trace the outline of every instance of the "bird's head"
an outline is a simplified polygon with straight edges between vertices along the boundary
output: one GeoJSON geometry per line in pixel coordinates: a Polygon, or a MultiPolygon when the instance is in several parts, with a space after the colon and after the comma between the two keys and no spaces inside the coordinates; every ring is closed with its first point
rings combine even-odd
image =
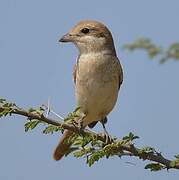
{"type": "Polygon", "coordinates": [[[75,44],[79,50],[81,54],[84,53],[96,52],[103,51],[109,51],[109,53],[114,53],[115,55],[115,50],[112,36],[110,32],[107,27],[103,24],[99,22],[90,20],[86,20],[80,22],[76,25],[66,34],[58,41],[63,42],[71,42],[75,44]]]}

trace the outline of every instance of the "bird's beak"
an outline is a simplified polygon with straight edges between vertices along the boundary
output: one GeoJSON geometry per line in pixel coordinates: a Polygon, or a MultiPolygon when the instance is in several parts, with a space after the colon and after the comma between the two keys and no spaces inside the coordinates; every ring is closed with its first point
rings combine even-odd
{"type": "Polygon", "coordinates": [[[61,36],[63,37],[59,39],[59,42],[73,42],[74,38],[74,35],[73,35],[69,33],[65,34],[64,36],[61,36]]]}

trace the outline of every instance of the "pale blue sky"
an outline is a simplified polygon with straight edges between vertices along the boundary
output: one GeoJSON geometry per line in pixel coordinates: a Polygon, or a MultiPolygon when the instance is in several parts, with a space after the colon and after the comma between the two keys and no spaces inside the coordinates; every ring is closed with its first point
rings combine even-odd
{"type": "MultiPolygon", "coordinates": [[[[179,120],[179,84],[177,78],[179,74],[179,62],[171,61],[163,65],[159,65],[157,61],[149,60],[145,53],[141,52],[129,53],[125,51],[121,48],[124,43],[132,41],[138,37],[145,36],[153,39],[156,43],[161,44],[165,47],[174,41],[178,41],[179,31],[178,19],[179,15],[179,1],[175,0],[152,0],[148,1],[140,0],[131,1],[127,0],[123,0],[97,1],[93,0],[87,1],[78,0],[74,1],[65,0],[53,0],[49,1],[45,0],[0,0],[0,73],[1,81],[0,96],[4,97],[24,107],[37,106],[47,102],[48,97],[51,97],[53,106],[55,111],[63,115],[72,110],[75,106],[73,87],[71,77],[72,67],[75,62],[77,51],[73,45],[67,44],[59,44],[58,39],[72,27],[77,21],[85,19],[95,19],[103,22],[109,27],[113,34],[117,52],[124,69],[124,80],[116,106],[109,116],[108,130],[113,135],[121,137],[127,134],[131,131],[142,137],[135,144],[142,146],[150,145],[164,153],[167,157],[172,158],[175,154],[179,153],[178,134],[179,120]]],[[[143,169],[145,162],[131,158],[112,158],[108,160],[101,160],[90,168],[85,164],[85,159],[78,160],[72,157],[65,158],[59,162],[52,161],[52,152],[58,140],[58,134],[52,135],[42,135],[39,129],[25,134],[23,125],[25,119],[21,117],[9,118],[0,119],[0,179],[8,180],[21,179],[30,180],[35,179],[52,180],[65,179],[101,179],[106,180],[110,178],[117,179],[129,179],[144,180],[159,179],[166,180],[170,179],[175,180],[179,180],[179,171],[176,170],[164,171],[154,173],[143,169]],[[136,164],[136,166],[125,163],[129,161],[136,164]]]]}

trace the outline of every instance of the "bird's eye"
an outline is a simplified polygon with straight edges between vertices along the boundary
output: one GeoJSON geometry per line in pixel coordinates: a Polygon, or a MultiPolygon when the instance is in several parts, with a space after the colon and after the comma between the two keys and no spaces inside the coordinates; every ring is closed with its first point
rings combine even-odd
{"type": "Polygon", "coordinates": [[[89,33],[90,30],[88,28],[84,28],[80,30],[82,31],[81,32],[85,34],[89,33]]]}

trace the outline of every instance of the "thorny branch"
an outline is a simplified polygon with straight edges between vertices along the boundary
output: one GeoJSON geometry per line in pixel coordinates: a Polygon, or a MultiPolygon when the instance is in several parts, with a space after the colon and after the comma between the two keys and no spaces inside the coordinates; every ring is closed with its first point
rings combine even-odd
{"type": "MultiPolygon", "coordinates": [[[[88,130],[83,129],[85,130],[82,131],[84,136],[91,137],[95,137],[95,140],[98,141],[103,142],[104,145],[102,149],[101,151],[101,149],[91,158],[91,162],[86,162],[90,165],[91,165],[96,161],[97,161],[102,157],[106,156],[108,158],[109,156],[116,155],[120,157],[123,156],[131,156],[138,157],[139,159],[152,161],[155,163],[146,164],[145,168],[150,170],[155,171],[163,169],[179,169],[179,156],[174,156],[177,158],[173,160],[170,160],[166,158],[160,153],[159,153],[154,149],[150,147],[142,148],[140,148],[136,147],[132,141],[138,137],[133,135],[132,133],[129,133],[129,136],[126,136],[122,139],[114,139],[113,143],[109,144],[104,144],[106,141],[105,136],[96,133],[88,130]],[[98,152],[99,158],[97,155],[98,152]]],[[[62,129],[67,129],[72,131],[76,134],[79,134],[80,130],[79,128],[71,124],[64,122],[60,122],[54,119],[49,118],[44,116],[44,109],[36,110],[32,109],[28,110],[25,110],[16,106],[14,103],[9,103],[5,101],[7,100],[1,99],[0,100],[0,118],[7,115],[13,115],[11,114],[19,115],[27,117],[28,121],[35,120],[39,120],[39,122],[44,122],[50,125],[53,125],[62,129]]],[[[80,150],[80,154],[76,155],[76,157],[80,157],[84,155],[80,150]]],[[[87,158],[89,154],[86,153],[87,158]]],[[[84,147],[82,147],[82,150],[84,150],[84,147]]],[[[90,154],[91,156],[91,151],[90,154]]]]}

